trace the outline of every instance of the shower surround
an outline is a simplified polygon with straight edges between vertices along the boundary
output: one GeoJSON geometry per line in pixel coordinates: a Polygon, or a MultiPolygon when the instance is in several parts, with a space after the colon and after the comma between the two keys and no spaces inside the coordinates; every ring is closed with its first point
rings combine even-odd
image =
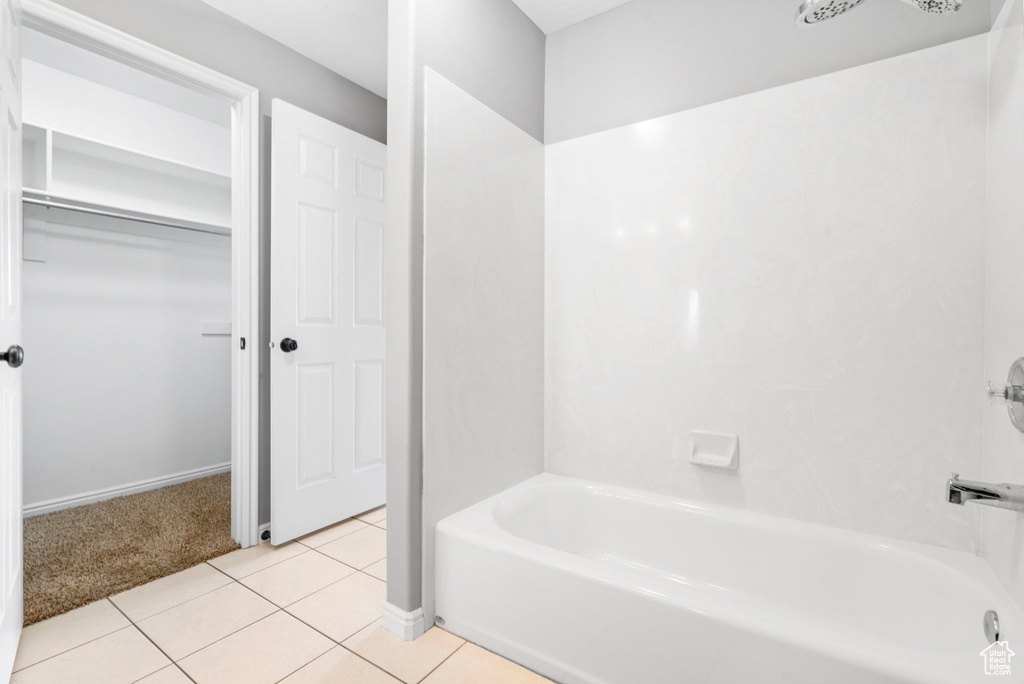
{"type": "Polygon", "coordinates": [[[546,147],[545,471],[863,532],[969,551],[978,550],[978,511],[947,505],[941,488],[951,472],[981,472],[982,418],[987,37],[979,36],[546,147]],[[701,468],[688,463],[690,429],[739,434],[739,469],[734,472],[701,468]]]}
{"type": "MultiPolygon", "coordinates": [[[[557,679],[576,682],[675,681],[703,666],[707,681],[736,682],[750,665],[764,681],[784,681],[804,666],[833,680],[970,681],[993,634],[982,629],[985,611],[997,611],[1010,639],[1022,626],[1021,516],[946,503],[946,478],[1018,481],[1021,436],[984,405],[984,380],[1002,378],[1020,340],[1016,279],[1020,254],[1024,33],[1019,21],[985,34],[601,132],[541,145],[468,92],[432,72],[424,77],[424,299],[423,608],[427,624],[441,617],[449,629],[557,679]],[[690,463],[691,431],[738,435],[738,470],[715,469],[690,463]],[[749,656],[742,660],[704,645],[716,632],[749,656]]],[[[567,70],[621,92],[614,76],[576,61],[567,70]]],[[[548,50],[547,74],[559,73],[561,55],[548,50]]]]}
{"type": "Polygon", "coordinates": [[[764,681],[785,681],[802,667],[838,681],[970,681],[988,641],[981,618],[995,609],[1008,635],[1021,629],[1020,515],[949,505],[943,487],[953,471],[971,479],[1015,481],[1021,438],[984,401],[983,380],[1001,378],[1020,338],[998,322],[1018,315],[1015,281],[1019,235],[1020,121],[1024,121],[1024,31],[1018,22],[998,35],[982,35],[650,120],[543,146],[444,78],[428,72],[425,91],[424,617],[562,682],[675,681],[696,665],[709,681],[736,682],[750,664],[764,681]],[[739,436],[738,470],[715,469],[689,462],[693,430],[739,436]],[[701,645],[719,630],[752,657],[740,661],[701,645]]]}
{"type": "MultiPolygon", "coordinates": [[[[1009,2],[1004,7],[989,38],[989,69],[988,211],[986,224],[985,351],[986,378],[1002,382],[1012,362],[1024,355],[1024,304],[1019,294],[1020,269],[1024,250],[1024,194],[1024,136],[1021,131],[1024,114],[1024,15],[1021,2],[1009,2]]],[[[1024,606],[1024,515],[991,509],[982,511],[982,549],[985,557],[1019,604],[1024,606]]],[[[1024,483],[1024,436],[1012,427],[1003,408],[993,408],[985,413],[985,447],[982,478],[992,482],[1024,483]]]]}

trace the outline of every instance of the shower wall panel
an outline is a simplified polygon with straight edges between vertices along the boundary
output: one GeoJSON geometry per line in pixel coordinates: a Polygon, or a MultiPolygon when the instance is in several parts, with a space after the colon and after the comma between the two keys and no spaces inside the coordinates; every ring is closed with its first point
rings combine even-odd
{"type": "Polygon", "coordinates": [[[546,147],[546,266],[545,446],[547,471],[958,549],[976,549],[978,511],[946,504],[942,488],[951,471],[975,474],[980,470],[983,354],[986,80],[986,37],[979,36],[546,147]],[[713,470],[689,463],[689,431],[696,428],[739,435],[739,470],[713,470]]]}

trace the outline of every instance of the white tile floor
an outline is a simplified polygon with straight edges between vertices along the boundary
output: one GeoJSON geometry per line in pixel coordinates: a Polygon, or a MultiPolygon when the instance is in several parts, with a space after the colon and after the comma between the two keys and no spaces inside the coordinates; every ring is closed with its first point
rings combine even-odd
{"type": "Polygon", "coordinates": [[[379,619],[385,595],[386,549],[386,510],[381,508],[276,548],[266,544],[236,552],[32,626],[24,630],[12,684],[286,684],[536,684],[549,681],[436,627],[414,642],[403,642],[382,628],[379,619]]]}

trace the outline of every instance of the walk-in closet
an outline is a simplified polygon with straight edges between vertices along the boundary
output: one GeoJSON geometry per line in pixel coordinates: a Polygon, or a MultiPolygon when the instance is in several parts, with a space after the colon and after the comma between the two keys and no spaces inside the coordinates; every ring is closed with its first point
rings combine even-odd
{"type": "Polygon", "coordinates": [[[230,534],[232,252],[231,247],[231,104],[44,33],[25,29],[23,37],[23,342],[30,355],[24,367],[24,476],[26,624],[175,572],[237,547],[230,534]]]}

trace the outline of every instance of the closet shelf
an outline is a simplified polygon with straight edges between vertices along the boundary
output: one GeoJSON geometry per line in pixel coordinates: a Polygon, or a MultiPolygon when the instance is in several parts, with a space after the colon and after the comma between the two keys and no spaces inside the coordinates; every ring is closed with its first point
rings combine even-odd
{"type": "Polygon", "coordinates": [[[231,213],[231,178],[224,174],[171,160],[148,155],[116,145],[27,124],[23,136],[24,189],[22,198],[28,204],[225,236],[230,235],[231,213]]]}

